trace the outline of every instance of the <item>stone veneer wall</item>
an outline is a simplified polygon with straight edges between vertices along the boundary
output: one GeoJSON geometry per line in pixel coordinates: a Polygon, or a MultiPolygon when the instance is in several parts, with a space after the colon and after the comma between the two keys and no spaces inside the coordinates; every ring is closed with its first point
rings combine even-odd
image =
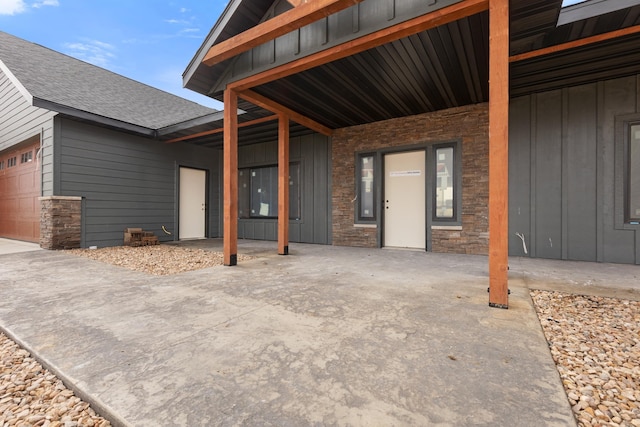
{"type": "Polygon", "coordinates": [[[81,244],[81,217],[82,197],[75,197],[50,196],[46,197],[40,197],[41,205],[40,228],[40,246],[45,249],[54,250],[80,248],[81,244]]]}
{"type": "Polygon", "coordinates": [[[434,143],[455,140],[462,140],[462,229],[432,230],[432,248],[433,252],[483,254],[488,252],[488,104],[484,103],[413,116],[383,121],[370,124],[338,129],[332,136],[333,189],[332,193],[333,245],[377,247],[377,228],[354,227],[355,169],[355,153],[392,147],[399,147],[428,142],[434,143]]]}

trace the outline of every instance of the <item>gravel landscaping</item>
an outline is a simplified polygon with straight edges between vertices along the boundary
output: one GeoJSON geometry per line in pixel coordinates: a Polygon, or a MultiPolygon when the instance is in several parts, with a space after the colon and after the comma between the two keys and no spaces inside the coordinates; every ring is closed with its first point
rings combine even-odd
{"type": "Polygon", "coordinates": [[[44,368],[26,351],[22,349],[5,335],[0,332],[0,427],[11,426],[68,427],[85,426],[106,427],[111,426],[110,422],[96,414],[88,404],[75,396],[73,392],[65,387],[61,380],[44,368]]]}
{"type": "MultiPolygon", "coordinates": [[[[219,252],[208,251],[201,249],[184,248],[167,245],[132,247],[128,246],[108,247],[97,249],[74,249],[65,252],[95,260],[154,275],[166,275],[223,265],[223,254],[219,252]]],[[[253,258],[249,256],[238,254],[238,262],[244,261],[253,258]]]]}
{"type": "Polygon", "coordinates": [[[592,296],[586,296],[544,291],[532,291],[531,293],[542,327],[574,413],[580,426],[640,426],[640,302],[592,296]]]}

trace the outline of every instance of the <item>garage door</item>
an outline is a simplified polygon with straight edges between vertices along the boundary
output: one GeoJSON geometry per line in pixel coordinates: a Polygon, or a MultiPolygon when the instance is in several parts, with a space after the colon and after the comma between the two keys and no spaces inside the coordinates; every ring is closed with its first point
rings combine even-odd
{"type": "Polygon", "coordinates": [[[40,172],[36,158],[39,142],[17,149],[13,149],[0,153],[0,237],[36,242],[39,240],[39,226],[40,208],[38,198],[40,194],[40,172]]]}

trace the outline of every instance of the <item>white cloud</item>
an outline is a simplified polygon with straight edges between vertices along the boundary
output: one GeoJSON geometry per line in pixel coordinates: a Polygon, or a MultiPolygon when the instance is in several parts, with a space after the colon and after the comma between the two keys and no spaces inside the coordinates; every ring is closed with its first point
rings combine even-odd
{"type": "Polygon", "coordinates": [[[163,22],[166,22],[170,24],[175,24],[188,25],[189,23],[189,21],[184,20],[172,19],[168,19],[163,22]]]}
{"type": "Polygon", "coordinates": [[[34,3],[32,5],[33,8],[39,8],[45,6],[52,6],[56,7],[59,6],[59,1],[57,0],[42,0],[42,1],[34,3]]]}
{"type": "Polygon", "coordinates": [[[24,12],[27,6],[24,0],[0,0],[0,15],[12,15],[24,12]]]}
{"type": "Polygon", "coordinates": [[[184,7],[180,9],[180,13],[185,13],[191,10],[186,8],[184,8],[184,7]]]}
{"type": "Polygon", "coordinates": [[[25,0],[0,0],[0,15],[13,15],[25,12],[29,7],[36,8],[40,8],[46,6],[59,6],[59,0],[41,0],[30,4],[30,5],[25,2],[25,0]]]}
{"type": "Polygon", "coordinates": [[[116,58],[114,45],[96,40],[83,39],[81,42],[71,43],[66,43],[64,46],[68,55],[101,67],[108,67],[113,59],[116,58]]]}

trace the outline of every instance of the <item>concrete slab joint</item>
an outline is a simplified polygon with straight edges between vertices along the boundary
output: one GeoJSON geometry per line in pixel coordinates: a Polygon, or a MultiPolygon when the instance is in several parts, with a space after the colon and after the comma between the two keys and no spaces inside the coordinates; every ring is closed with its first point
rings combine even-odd
{"type": "Polygon", "coordinates": [[[41,206],[40,219],[40,246],[44,249],[54,250],[79,248],[81,240],[81,225],[82,197],[70,196],[47,196],[39,198],[41,206]]]}

